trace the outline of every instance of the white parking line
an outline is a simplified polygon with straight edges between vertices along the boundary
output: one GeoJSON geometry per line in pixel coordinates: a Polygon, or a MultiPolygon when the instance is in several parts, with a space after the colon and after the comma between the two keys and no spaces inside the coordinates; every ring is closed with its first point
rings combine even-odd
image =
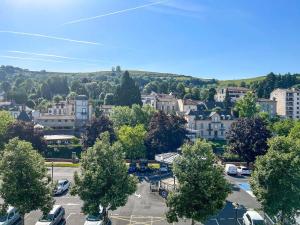
{"type": "Polygon", "coordinates": [[[76,213],[70,213],[66,218],[65,220],[67,221],[71,215],[76,215],[76,213]]]}

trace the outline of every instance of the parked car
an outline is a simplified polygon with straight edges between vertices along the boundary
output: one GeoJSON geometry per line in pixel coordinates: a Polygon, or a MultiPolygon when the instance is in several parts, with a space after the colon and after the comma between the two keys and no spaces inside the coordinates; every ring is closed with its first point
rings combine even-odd
{"type": "Polygon", "coordinates": [[[166,165],[161,165],[159,170],[161,171],[159,172],[168,172],[169,170],[168,166],[166,165]]]}
{"type": "Polygon", "coordinates": [[[7,210],[6,214],[2,215],[0,213],[0,225],[12,225],[16,223],[17,221],[21,220],[20,214],[19,213],[17,209],[13,207],[10,206],[7,210]]]}
{"type": "Polygon", "coordinates": [[[37,225],[57,225],[63,222],[64,222],[65,212],[64,208],[60,205],[54,205],[52,209],[48,215],[44,215],[40,218],[36,224],[37,225]]]}
{"type": "Polygon", "coordinates": [[[237,167],[233,164],[226,164],[225,167],[225,173],[229,175],[237,175],[237,167]]]}
{"type": "Polygon", "coordinates": [[[251,171],[248,167],[242,166],[238,166],[237,169],[238,174],[243,175],[251,175],[251,171]]]}
{"type": "Polygon", "coordinates": [[[137,166],[135,162],[131,162],[133,163],[130,163],[128,170],[128,173],[135,173],[137,170],[137,166]]]}
{"type": "Polygon", "coordinates": [[[250,210],[246,212],[243,216],[243,225],[265,225],[264,220],[261,215],[257,212],[253,210],[250,210]]]}
{"type": "MultiPolygon", "coordinates": [[[[99,214],[95,215],[89,215],[86,217],[86,221],[85,221],[84,225],[104,225],[103,217],[102,216],[100,212],[99,214]]],[[[106,225],[110,225],[111,223],[110,219],[106,225]]]]}
{"type": "Polygon", "coordinates": [[[54,189],[54,195],[58,195],[62,194],[69,189],[70,185],[70,181],[69,181],[65,179],[63,180],[59,180],[57,185],[54,189]]]}

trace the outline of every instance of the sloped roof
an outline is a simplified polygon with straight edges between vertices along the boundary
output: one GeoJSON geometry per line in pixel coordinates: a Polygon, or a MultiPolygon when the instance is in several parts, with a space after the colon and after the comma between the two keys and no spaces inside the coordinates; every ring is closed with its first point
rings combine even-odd
{"type": "Polygon", "coordinates": [[[31,120],[29,116],[25,111],[21,111],[17,119],[20,120],[27,122],[30,122],[31,120]]]}

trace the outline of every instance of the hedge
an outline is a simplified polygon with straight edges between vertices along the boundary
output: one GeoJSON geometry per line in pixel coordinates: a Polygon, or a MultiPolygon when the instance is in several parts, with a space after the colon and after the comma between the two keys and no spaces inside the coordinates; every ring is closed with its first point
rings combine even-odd
{"type": "Polygon", "coordinates": [[[72,157],[72,152],[76,152],[77,157],[80,158],[81,156],[82,148],[83,147],[79,144],[75,145],[49,145],[48,144],[47,149],[44,153],[44,157],[47,158],[58,158],[71,159],[72,157]]]}

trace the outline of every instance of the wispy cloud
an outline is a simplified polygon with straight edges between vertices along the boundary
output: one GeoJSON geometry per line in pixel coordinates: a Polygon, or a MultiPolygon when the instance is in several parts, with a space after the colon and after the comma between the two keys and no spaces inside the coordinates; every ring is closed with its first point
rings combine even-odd
{"type": "Polygon", "coordinates": [[[56,58],[66,60],[75,60],[86,63],[94,63],[104,61],[102,60],[88,59],[73,57],[64,56],[60,55],[44,53],[31,52],[15,50],[9,50],[8,53],[18,54],[34,56],[48,57],[52,58],[56,58]]]}
{"type": "Polygon", "coordinates": [[[98,42],[94,42],[88,41],[78,40],[67,38],[60,37],[47,35],[34,33],[21,32],[8,30],[0,30],[0,33],[5,33],[18,35],[27,36],[43,38],[47,38],[48,39],[64,41],[76,43],[90,45],[104,45],[98,42]]]}
{"type": "Polygon", "coordinates": [[[13,59],[17,60],[21,60],[36,61],[49,62],[64,63],[66,62],[63,61],[48,59],[35,58],[27,57],[12,56],[6,55],[0,55],[1,58],[13,59]]]}
{"type": "Polygon", "coordinates": [[[69,21],[61,25],[67,25],[79,23],[83,22],[97,19],[114,15],[119,14],[120,14],[136,10],[149,7],[152,6],[159,5],[171,0],[162,0],[164,1],[159,1],[147,4],[134,7],[125,9],[112,12],[104,14],[98,15],[91,17],[80,18],[80,19],[69,21]]]}

